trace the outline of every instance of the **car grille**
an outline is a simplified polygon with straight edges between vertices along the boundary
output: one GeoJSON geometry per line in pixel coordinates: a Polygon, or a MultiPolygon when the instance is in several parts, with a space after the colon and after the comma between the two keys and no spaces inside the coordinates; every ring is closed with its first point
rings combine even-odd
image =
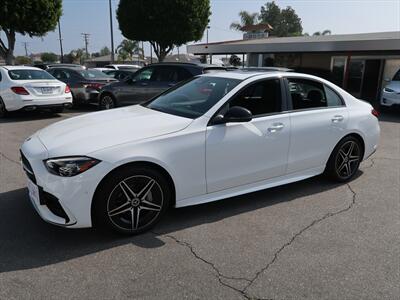
{"type": "Polygon", "coordinates": [[[23,151],[20,151],[22,164],[24,170],[26,174],[31,181],[36,184],[36,179],[32,168],[31,165],[28,160],[22,152],[23,151]]]}

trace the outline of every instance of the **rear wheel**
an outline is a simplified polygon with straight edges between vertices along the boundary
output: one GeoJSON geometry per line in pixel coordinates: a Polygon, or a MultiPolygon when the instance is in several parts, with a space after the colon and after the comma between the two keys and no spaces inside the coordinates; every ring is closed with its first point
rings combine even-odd
{"type": "Polygon", "coordinates": [[[111,95],[107,94],[104,95],[102,95],[99,102],[99,108],[102,110],[106,110],[111,109],[117,106],[116,105],[114,98],[111,95]]]}
{"type": "Polygon", "coordinates": [[[363,154],[362,150],[362,146],[359,140],[352,136],[348,136],[341,140],[332,153],[327,165],[325,173],[331,178],[336,181],[343,182],[348,181],[354,177],[359,168],[363,154]]]}
{"type": "Polygon", "coordinates": [[[7,111],[4,103],[2,99],[0,97],[0,118],[2,118],[6,117],[7,111]]]}
{"type": "Polygon", "coordinates": [[[171,199],[171,189],[166,179],[157,171],[147,167],[124,167],[104,180],[96,193],[94,201],[94,216],[96,225],[103,225],[115,231],[126,234],[134,235],[148,230],[154,226],[161,218],[169,206],[171,199]]]}

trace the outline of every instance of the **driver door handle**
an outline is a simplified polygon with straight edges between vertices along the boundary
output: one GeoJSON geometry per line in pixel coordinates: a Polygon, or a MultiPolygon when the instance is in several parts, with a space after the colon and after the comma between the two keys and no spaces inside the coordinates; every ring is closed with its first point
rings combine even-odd
{"type": "Polygon", "coordinates": [[[268,128],[268,132],[273,133],[280,131],[284,128],[284,124],[282,123],[276,123],[272,124],[272,126],[268,128]]]}

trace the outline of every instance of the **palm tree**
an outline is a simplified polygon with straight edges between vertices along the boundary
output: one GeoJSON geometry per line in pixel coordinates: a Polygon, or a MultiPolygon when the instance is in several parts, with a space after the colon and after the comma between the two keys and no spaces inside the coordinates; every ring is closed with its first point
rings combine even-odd
{"type": "Polygon", "coordinates": [[[239,24],[239,22],[235,22],[231,23],[230,28],[230,29],[234,30],[241,31],[244,26],[251,25],[256,25],[254,24],[258,23],[258,13],[250,13],[246,11],[240,11],[239,14],[241,20],[239,24]]]}
{"type": "Polygon", "coordinates": [[[320,31],[315,32],[313,35],[314,36],[329,35],[331,35],[331,30],[325,30],[321,33],[320,31]]]}
{"type": "Polygon", "coordinates": [[[144,56],[143,49],[139,47],[139,43],[140,42],[126,39],[124,39],[117,48],[118,54],[119,54],[119,58],[124,61],[130,59],[128,60],[132,60],[134,54],[139,54],[141,51],[142,56],[144,56]]]}

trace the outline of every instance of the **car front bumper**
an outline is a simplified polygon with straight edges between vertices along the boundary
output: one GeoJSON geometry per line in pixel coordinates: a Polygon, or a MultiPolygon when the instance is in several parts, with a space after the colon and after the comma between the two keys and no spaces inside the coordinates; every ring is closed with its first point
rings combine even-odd
{"type": "Polygon", "coordinates": [[[381,102],[381,105],[390,107],[391,106],[400,105],[400,93],[396,93],[396,92],[389,93],[384,91],[382,94],[380,104],[381,102]]]}
{"type": "Polygon", "coordinates": [[[74,228],[86,228],[92,226],[91,207],[94,194],[99,182],[110,171],[110,166],[107,162],[102,162],[91,169],[79,175],[72,177],[61,177],[49,173],[45,166],[44,161],[49,157],[45,147],[37,136],[33,136],[24,142],[21,148],[21,160],[23,168],[28,178],[28,183],[29,197],[34,207],[43,220],[59,226],[74,228]]]}

